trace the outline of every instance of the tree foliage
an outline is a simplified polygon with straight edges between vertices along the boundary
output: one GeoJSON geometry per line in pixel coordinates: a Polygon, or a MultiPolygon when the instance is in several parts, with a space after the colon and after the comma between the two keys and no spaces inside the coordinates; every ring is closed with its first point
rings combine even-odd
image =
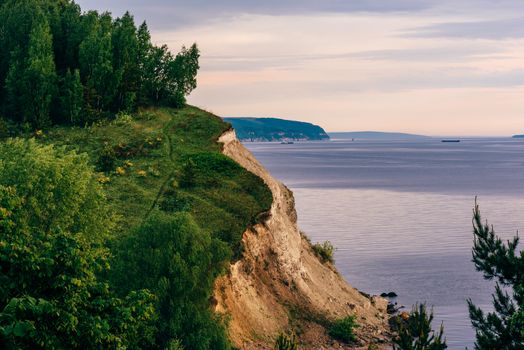
{"type": "Polygon", "coordinates": [[[10,349],[63,349],[138,348],[149,342],[150,330],[150,321],[153,317],[152,295],[146,291],[132,291],[120,298],[113,293],[106,282],[101,281],[96,275],[109,269],[107,252],[101,244],[112,223],[101,190],[94,181],[86,157],[49,146],[39,146],[33,141],[11,140],[0,145],[0,347],[10,349]]]}
{"type": "Polygon", "coordinates": [[[519,250],[519,236],[505,242],[495,234],[494,227],[482,222],[479,206],[475,204],[473,220],[474,245],[472,251],[473,261],[477,270],[483,273],[485,279],[497,281],[493,297],[494,311],[486,313],[475,305],[472,301],[468,299],[469,311],[472,324],[476,331],[476,338],[475,349],[482,350],[494,349],[507,350],[524,349],[524,252],[519,250]]]}
{"type": "Polygon", "coordinates": [[[428,312],[427,308],[425,304],[420,304],[414,306],[409,316],[405,319],[399,316],[396,319],[396,325],[398,329],[398,334],[394,339],[393,350],[442,350],[447,349],[446,341],[443,338],[444,329],[442,324],[440,330],[435,332],[432,328],[433,315],[433,311],[428,312]]]}
{"type": "Polygon", "coordinates": [[[229,346],[223,325],[215,319],[209,304],[215,278],[221,273],[232,255],[227,245],[199,228],[190,214],[186,213],[167,214],[158,212],[152,215],[122,243],[117,260],[121,262],[114,274],[118,285],[125,286],[124,291],[146,288],[152,291],[157,297],[156,308],[159,314],[157,326],[157,348],[164,349],[178,339],[185,349],[228,349],[229,346]]]}
{"type": "Polygon", "coordinates": [[[158,47],[152,44],[146,23],[137,28],[132,15],[126,12],[122,17],[113,19],[110,14],[93,11],[82,13],[79,6],[71,0],[7,0],[0,3],[0,100],[0,108],[5,116],[17,122],[29,123],[36,128],[41,128],[53,123],[81,124],[98,120],[122,111],[131,111],[141,106],[154,105],[182,106],[185,102],[185,97],[196,87],[199,53],[197,46],[185,47],[175,56],[166,46],[158,47]]]}

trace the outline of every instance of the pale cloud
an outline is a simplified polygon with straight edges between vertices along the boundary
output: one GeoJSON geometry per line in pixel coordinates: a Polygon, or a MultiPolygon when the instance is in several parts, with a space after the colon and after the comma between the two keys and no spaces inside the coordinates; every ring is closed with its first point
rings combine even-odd
{"type": "Polygon", "coordinates": [[[413,30],[407,31],[406,35],[417,37],[433,37],[437,38],[441,37],[450,38],[491,39],[489,40],[496,40],[518,38],[524,38],[524,17],[510,18],[496,20],[475,21],[467,22],[455,22],[435,24],[423,27],[415,28],[413,30]]]}

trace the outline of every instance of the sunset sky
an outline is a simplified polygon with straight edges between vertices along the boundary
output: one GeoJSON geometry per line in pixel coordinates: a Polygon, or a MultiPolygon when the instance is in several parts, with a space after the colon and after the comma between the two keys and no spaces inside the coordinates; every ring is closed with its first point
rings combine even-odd
{"type": "Polygon", "coordinates": [[[412,132],[433,135],[510,135],[524,132],[524,0],[350,0],[175,0],[126,1],[79,0],[83,9],[109,10],[117,17],[129,9],[138,21],[147,20],[156,44],[167,44],[175,51],[196,41],[202,52],[198,87],[189,98],[189,102],[223,116],[279,117],[316,123],[331,131],[347,131],[370,130],[412,132]]]}

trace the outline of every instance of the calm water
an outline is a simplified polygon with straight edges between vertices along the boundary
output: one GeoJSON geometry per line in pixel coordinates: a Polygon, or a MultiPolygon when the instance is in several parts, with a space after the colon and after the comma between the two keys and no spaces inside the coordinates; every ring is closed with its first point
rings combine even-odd
{"type": "Polygon", "coordinates": [[[475,303],[486,308],[490,308],[492,284],[484,281],[471,262],[472,231],[471,218],[475,195],[479,196],[482,215],[494,224],[497,234],[508,238],[524,228],[524,141],[505,139],[476,139],[454,144],[441,143],[440,140],[379,142],[375,141],[300,143],[285,145],[270,143],[247,143],[246,145],[275,177],[283,181],[295,194],[300,226],[314,241],[330,240],[338,248],[335,255],[337,267],[350,283],[358,289],[374,294],[394,290],[399,296],[396,301],[408,308],[419,300],[435,307],[437,322],[443,321],[450,349],[472,348],[474,336],[468,317],[466,299],[471,297],[475,303]]]}

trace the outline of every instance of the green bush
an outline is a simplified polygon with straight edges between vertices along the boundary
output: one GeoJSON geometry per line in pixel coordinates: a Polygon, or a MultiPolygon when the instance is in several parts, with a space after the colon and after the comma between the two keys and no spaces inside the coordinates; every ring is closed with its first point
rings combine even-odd
{"type": "Polygon", "coordinates": [[[274,350],[296,350],[298,349],[298,345],[296,337],[294,334],[288,335],[284,334],[280,334],[277,338],[275,342],[274,350]]]}
{"type": "Polygon", "coordinates": [[[159,312],[156,336],[156,348],[164,349],[174,343],[178,338],[185,349],[230,349],[223,322],[212,313],[209,307],[209,298],[211,297],[215,278],[223,272],[231,256],[230,250],[225,243],[211,237],[209,233],[200,229],[190,214],[183,212],[172,214],[154,212],[143,224],[132,232],[122,243],[117,255],[118,264],[115,269],[113,279],[124,291],[144,288],[152,291],[157,299],[156,308],[159,312]]]}
{"type": "Polygon", "coordinates": [[[334,322],[329,328],[328,333],[331,337],[342,342],[347,343],[353,342],[355,340],[354,329],[358,327],[355,316],[348,316],[344,318],[334,322]]]}
{"type": "Polygon", "coordinates": [[[189,159],[183,167],[181,176],[179,181],[179,185],[181,188],[188,189],[193,188],[197,183],[197,178],[196,180],[197,173],[195,163],[192,159],[189,159]]]}
{"type": "Polygon", "coordinates": [[[125,112],[122,111],[118,113],[117,114],[115,118],[111,123],[112,125],[121,126],[128,125],[132,123],[133,121],[133,117],[129,114],[125,112]]]}
{"type": "Polygon", "coordinates": [[[427,308],[425,304],[421,304],[414,306],[407,319],[397,316],[396,321],[396,325],[398,329],[398,334],[393,340],[394,344],[392,349],[397,350],[443,350],[447,348],[445,338],[443,341],[443,328],[442,324],[438,332],[433,331],[431,324],[433,320],[433,311],[428,312],[427,308]]]}
{"type": "Polygon", "coordinates": [[[97,161],[97,168],[99,171],[108,172],[112,171],[115,169],[115,165],[117,158],[117,156],[113,147],[106,143],[101,151],[97,161]]]}
{"type": "Polygon", "coordinates": [[[334,263],[334,254],[335,248],[331,242],[326,240],[323,244],[317,243],[312,246],[312,248],[315,254],[320,258],[323,263],[330,262],[330,263],[334,263]]]}

